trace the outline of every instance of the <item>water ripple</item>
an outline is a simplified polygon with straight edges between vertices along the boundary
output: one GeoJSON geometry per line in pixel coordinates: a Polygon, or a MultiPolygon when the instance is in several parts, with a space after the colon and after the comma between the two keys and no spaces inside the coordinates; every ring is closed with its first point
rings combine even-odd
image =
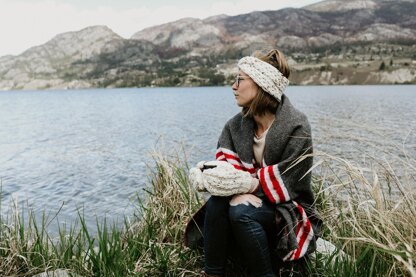
{"type": "MultiPolygon", "coordinates": [[[[93,228],[96,216],[117,220],[133,213],[135,208],[133,203],[148,181],[149,170],[146,164],[152,165],[151,150],[184,148],[191,164],[204,160],[213,160],[218,137],[225,122],[238,111],[230,88],[165,88],[161,89],[86,90],[72,91],[0,92],[0,178],[2,185],[2,213],[7,213],[8,205],[14,197],[22,204],[28,204],[37,211],[47,210],[52,214],[57,212],[63,204],[59,216],[60,222],[71,222],[77,218],[79,209],[84,212],[88,225],[93,228]]],[[[399,159],[407,157],[402,150],[412,157],[416,157],[416,101],[415,86],[373,86],[313,87],[290,87],[287,93],[293,104],[307,115],[312,126],[315,149],[351,159],[365,159],[366,155],[380,156],[396,152],[399,159]]]]}

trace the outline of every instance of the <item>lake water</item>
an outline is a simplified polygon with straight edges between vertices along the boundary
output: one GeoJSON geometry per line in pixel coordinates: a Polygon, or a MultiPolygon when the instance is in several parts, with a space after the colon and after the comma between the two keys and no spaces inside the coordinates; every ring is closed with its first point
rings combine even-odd
{"type": "MultiPolygon", "coordinates": [[[[12,202],[28,205],[38,214],[45,210],[52,215],[60,209],[59,216],[60,222],[71,222],[77,218],[77,209],[83,208],[88,225],[94,226],[96,217],[106,216],[112,220],[133,214],[136,195],[140,194],[148,182],[148,169],[146,164],[151,164],[150,153],[152,149],[184,149],[190,164],[214,158],[217,139],[225,122],[240,110],[235,104],[230,87],[210,87],[205,88],[100,89],[65,91],[22,91],[0,92],[0,176],[2,187],[2,214],[6,215],[12,202]]],[[[307,115],[312,126],[315,149],[349,159],[359,161],[374,157],[384,158],[397,153],[397,158],[408,156],[416,158],[416,86],[314,86],[300,87],[288,87],[287,94],[293,104],[307,115]]]]}

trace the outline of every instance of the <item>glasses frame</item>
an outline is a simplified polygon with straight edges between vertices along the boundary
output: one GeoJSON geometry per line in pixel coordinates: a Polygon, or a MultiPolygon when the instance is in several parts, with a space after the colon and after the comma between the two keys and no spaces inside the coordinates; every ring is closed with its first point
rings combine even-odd
{"type": "Polygon", "coordinates": [[[250,79],[250,77],[244,77],[240,75],[237,75],[236,78],[235,82],[237,86],[238,89],[240,82],[240,81],[248,79],[250,79]]]}

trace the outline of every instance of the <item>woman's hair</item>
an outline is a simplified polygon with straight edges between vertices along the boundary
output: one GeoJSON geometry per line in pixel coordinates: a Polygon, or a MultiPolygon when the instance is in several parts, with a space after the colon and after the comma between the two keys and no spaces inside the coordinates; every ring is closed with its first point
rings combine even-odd
{"type": "MultiPolygon", "coordinates": [[[[242,111],[243,117],[252,117],[255,115],[261,116],[269,112],[273,114],[276,112],[279,102],[276,98],[271,95],[258,86],[258,92],[256,96],[248,107],[243,107],[242,111]]],[[[290,69],[287,61],[282,52],[276,49],[274,49],[265,54],[258,52],[254,52],[253,56],[261,60],[270,64],[276,68],[288,79],[290,75],[290,69]]]]}

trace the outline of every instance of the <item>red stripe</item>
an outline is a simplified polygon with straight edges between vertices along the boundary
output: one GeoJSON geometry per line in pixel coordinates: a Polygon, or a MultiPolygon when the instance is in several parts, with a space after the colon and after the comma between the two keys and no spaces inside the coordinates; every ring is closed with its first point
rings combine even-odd
{"type": "MultiPolygon", "coordinates": [[[[308,231],[307,230],[306,235],[302,243],[301,243],[302,245],[300,249],[300,254],[299,252],[298,258],[300,258],[302,253],[301,253],[304,247],[305,248],[307,249],[309,247],[309,243],[311,242],[306,242],[306,240],[307,240],[310,233],[310,231],[308,231]]],[[[308,230],[309,228],[310,230],[310,222],[309,224],[308,222],[307,226],[309,226],[308,230]]],[[[306,251],[305,253],[302,255],[305,255],[306,251]]]]}
{"type": "MultiPolygon", "coordinates": [[[[304,233],[298,242],[297,240],[298,244],[298,247],[296,248],[291,256],[291,260],[295,260],[298,259],[301,252],[302,246],[300,245],[300,241],[302,240],[304,233]]],[[[299,222],[297,228],[296,235],[297,237],[297,235],[301,228],[300,228],[302,224],[303,223],[299,222]]]]}
{"type": "MultiPolygon", "coordinates": [[[[297,207],[301,215],[302,219],[302,224],[307,226],[303,226],[304,230],[304,231],[300,240],[298,244],[298,252],[295,256],[294,258],[297,259],[299,259],[301,253],[306,240],[309,235],[311,228],[310,222],[308,218],[304,219],[303,219],[303,209],[298,203],[297,207]],[[307,221],[305,222],[303,222],[303,220],[307,221]]],[[[308,247],[308,245],[306,245],[304,246],[308,247]]]]}
{"type": "Polygon", "coordinates": [[[237,157],[233,155],[225,153],[224,154],[225,158],[228,159],[234,160],[240,163],[241,163],[241,160],[237,157]]]}
{"type": "Polygon", "coordinates": [[[232,164],[234,167],[235,168],[239,170],[243,170],[243,168],[238,165],[232,164]]]}
{"type": "Polygon", "coordinates": [[[273,187],[277,193],[279,197],[279,203],[287,201],[286,200],[284,194],[281,188],[281,186],[278,181],[274,173],[273,166],[269,166],[268,168],[269,176],[270,174],[270,179],[273,185],[273,187]]]}
{"type": "Polygon", "coordinates": [[[256,169],[254,168],[247,168],[245,167],[247,171],[251,174],[255,173],[256,171],[256,169]]]}
{"type": "Polygon", "coordinates": [[[261,168],[259,172],[260,182],[264,191],[266,195],[272,203],[276,203],[276,198],[275,200],[271,193],[267,185],[264,174],[265,174],[265,168],[262,169],[261,168]]]}
{"type": "Polygon", "coordinates": [[[289,260],[293,261],[295,258],[294,257],[296,254],[298,249],[297,249],[293,250],[293,251],[289,259],[289,260]]]}
{"type": "Polygon", "coordinates": [[[229,154],[223,153],[224,157],[228,160],[232,160],[236,161],[241,165],[235,165],[233,164],[235,168],[236,168],[240,170],[248,171],[250,173],[255,173],[256,171],[256,169],[254,168],[248,168],[244,166],[239,158],[233,155],[229,154]]]}
{"type": "Polygon", "coordinates": [[[247,171],[251,174],[255,173],[256,171],[257,170],[253,167],[254,168],[248,168],[244,166],[244,165],[238,157],[238,156],[232,154],[228,154],[221,151],[220,151],[216,153],[216,158],[217,160],[220,156],[224,155],[225,159],[221,159],[224,160],[232,160],[236,161],[240,164],[238,167],[238,168],[235,166],[237,169],[247,171]]]}
{"type": "MultiPolygon", "coordinates": [[[[227,154],[221,151],[216,153],[216,159],[219,159],[217,158],[223,155],[225,158],[221,160],[229,161],[227,160],[232,160],[236,161],[241,164],[241,162],[239,158],[231,154],[227,154]]],[[[231,163],[236,169],[243,170],[243,168],[241,166],[232,164],[231,162],[230,165],[231,163]]]]}

